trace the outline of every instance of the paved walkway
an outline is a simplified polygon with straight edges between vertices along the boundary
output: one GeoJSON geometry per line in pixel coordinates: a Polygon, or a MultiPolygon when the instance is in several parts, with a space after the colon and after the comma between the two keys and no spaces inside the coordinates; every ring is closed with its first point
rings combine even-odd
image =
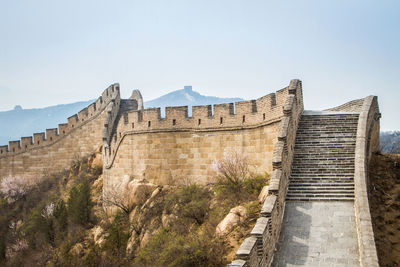
{"type": "Polygon", "coordinates": [[[359,262],[358,245],[353,202],[339,202],[311,201],[307,202],[293,201],[286,201],[284,220],[277,249],[272,266],[336,266],[360,266],[359,262]]]}

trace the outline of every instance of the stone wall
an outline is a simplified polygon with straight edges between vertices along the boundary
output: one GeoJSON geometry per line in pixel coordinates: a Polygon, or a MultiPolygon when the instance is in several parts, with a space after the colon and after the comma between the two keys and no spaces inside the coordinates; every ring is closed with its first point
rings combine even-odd
{"type": "Polygon", "coordinates": [[[157,184],[178,184],[190,181],[205,183],[211,182],[215,177],[215,173],[212,168],[213,160],[222,158],[225,151],[238,150],[246,154],[254,171],[260,173],[272,173],[272,166],[273,150],[277,139],[280,122],[283,116],[283,107],[287,101],[290,89],[287,87],[274,93],[255,100],[233,103],[203,106],[193,106],[192,111],[192,117],[188,117],[188,107],[166,107],[165,118],[161,118],[161,110],[157,108],[124,112],[117,123],[116,130],[109,145],[110,149],[104,155],[104,183],[107,188],[111,183],[116,184],[121,182],[124,176],[128,176],[132,179],[144,179],[157,184]]]}
{"type": "Polygon", "coordinates": [[[333,108],[327,109],[324,111],[341,112],[357,112],[357,113],[361,112],[363,106],[364,100],[365,99],[356,99],[358,100],[353,100],[344,104],[341,105],[333,108]]]}
{"type": "Polygon", "coordinates": [[[361,111],[357,130],[355,168],[355,211],[360,253],[360,258],[361,266],[370,266],[372,267],[379,266],[371,218],[369,203],[369,180],[367,167],[372,154],[379,151],[379,121],[380,117],[379,108],[376,96],[370,96],[364,99],[361,111]]]}
{"type": "Polygon", "coordinates": [[[263,204],[261,211],[261,217],[257,220],[256,224],[251,232],[251,236],[245,239],[239,248],[236,254],[236,260],[232,262],[229,266],[269,266],[273,258],[276,245],[278,241],[282,223],[286,196],[293,157],[296,133],[300,118],[303,111],[303,102],[301,81],[297,80],[292,80],[288,89],[289,94],[283,107],[284,116],[279,124],[279,131],[277,137],[277,141],[273,153],[273,172],[270,183],[269,190],[269,194],[263,204]]]}
{"type": "Polygon", "coordinates": [[[60,124],[58,128],[51,129],[47,129],[45,133],[36,133],[31,137],[22,137],[20,141],[10,141],[8,146],[0,146],[0,178],[10,175],[18,175],[41,176],[47,173],[61,170],[69,166],[70,162],[76,158],[81,157],[93,152],[101,146],[103,137],[104,123],[109,115],[109,110],[114,109],[119,105],[120,97],[119,88],[119,84],[113,84],[105,90],[99,98],[92,104],[78,113],[68,118],[68,123],[60,124]]]}

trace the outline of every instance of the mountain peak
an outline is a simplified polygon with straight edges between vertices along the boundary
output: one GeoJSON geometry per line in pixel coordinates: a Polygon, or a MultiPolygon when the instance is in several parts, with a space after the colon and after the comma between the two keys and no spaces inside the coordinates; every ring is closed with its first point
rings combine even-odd
{"type": "MultiPolygon", "coordinates": [[[[190,106],[209,105],[225,103],[230,103],[244,100],[240,98],[221,98],[213,96],[205,96],[195,91],[193,91],[192,86],[184,86],[184,89],[180,89],[169,93],[158,98],[150,101],[145,102],[145,108],[157,107],[161,107],[161,115],[164,116],[165,114],[165,107],[172,106],[190,106]]],[[[191,108],[187,111],[189,112],[189,116],[191,116],[191,108]]]]}
{"type": "Polygon", "coordinates": [[[187,92],[192,92],[193,90],[192,91],[192,86],[184,86],[184,91],[187,92]]]}

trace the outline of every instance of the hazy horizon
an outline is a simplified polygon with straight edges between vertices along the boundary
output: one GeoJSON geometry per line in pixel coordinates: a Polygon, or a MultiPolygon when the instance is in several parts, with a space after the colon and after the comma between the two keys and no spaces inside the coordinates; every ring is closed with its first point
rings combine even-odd
{"type": "Polygon", "coordinates": [[[83,1],[56,2],[48,0],[26,1],[6,1],[1,3],[0,32],[2,39],[0,46],[0,110],[9,110],[20,104],[24,108],[36,108],[87,100],[97,98],[106,87],[115,82],[120,82],[122,97],[129,97],[132,89],[140,88],[146,102],[187,85],[192,85],[194,90],[204,95],[248,99],[254,99],[288,86],[290,79],[300,79],[303,83],[305,109],[312,110],[324,109],[370,95],[377,95],[382,113],[381,130],[400,130],[400,121],[397,117],[400,94],[399,82],[397,77],[400,72],[400,17],[396,14],[400,7],[400,1],[343,1],[328,2],[314,0],[281,2],[265,1],[151,1],[83,1]]]}

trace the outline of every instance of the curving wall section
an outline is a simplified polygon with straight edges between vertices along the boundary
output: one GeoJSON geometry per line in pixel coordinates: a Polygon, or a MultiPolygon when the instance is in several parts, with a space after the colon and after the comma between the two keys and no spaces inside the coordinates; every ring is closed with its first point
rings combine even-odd
{"type": "Polygon", "coordinates": [[[82,110],[78,113],[68,118],[68,122],[64,124],[59,124],[59,128],[47,129],[45,133],[35,133],[29,137],[23,137],[17,141],[10,141],[8,146],[0,146],[0,178],[10,175],[26,175],[41,176],[49,172],[58,171],[68,167],[72,159],[94,152],[102,143],[102,138],[107,138],[111,133],[104,124],[110,113],[119,106],[120,97],[119,84],[113,84],[107,88],[95,102],[82,110]]]}
{"type": "Polygon", "coordinates": [[[360,258],[361,266],[375,267],[379,266],[373,230],[369,204],[369,184],[368,169],[367,169],[372,153],[379,152],[380,148],[379,141],[379,137],[380,127],[379,120],[381,116],[376,96],[370,96],[364,99],[360,112],[359,120],[357,130],[355,157],[355,174],[354,178],[355,184],[355,210],[357,231],[358,235],[360,258]]]}
{"type": "Polygon", "coordinates": [[[207,183],[213,181],[215,173],[211,167],[214,160],[223,157],[224,151],[237,150],[247,154],[251,165],[257,173],[272,172],[272,163],[273,151],[277,138],[280,122],[284,114],[283,108],[289,96],[290,89],[288,87],[255,100],[224,104],[192,107],[192,116],[188,117],[188,107],[166,107],[166,115],[163,119],[159,108],[123,112],[116,124],[115,131],[110,143],[108,152],[103,154],[104,164],[104,183],[107,187],[111,183],[120,183],[123,177],[127,175],[133,178],[145,178],[150,181],[159,184],[171,184],[192,181],[207,183]]]}

